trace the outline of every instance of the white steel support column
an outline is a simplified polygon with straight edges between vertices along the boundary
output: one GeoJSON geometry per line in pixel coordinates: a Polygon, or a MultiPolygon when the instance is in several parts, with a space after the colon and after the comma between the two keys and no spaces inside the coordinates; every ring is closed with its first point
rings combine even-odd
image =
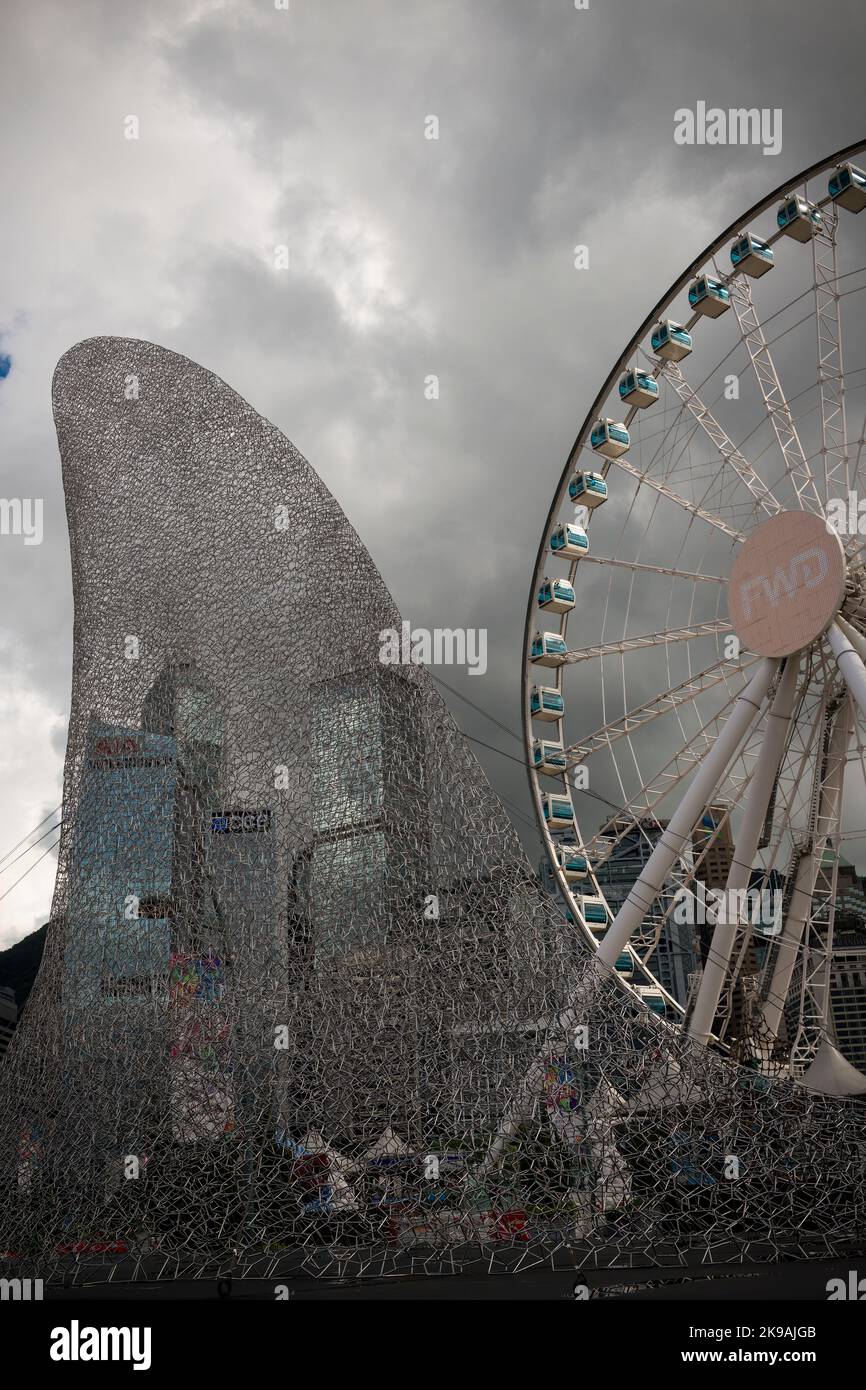
{"type": "Polygon", "coordinates": [[[836,625],[842,633],[848,640],[854,649],[866,663],[866,638],[844,618],[839,614],[836,620],[836,625]]]}
{"type": "MultiPolygon", "coordinates": [[[[771,1038],[777,1036],[806,924],[810,914],[819,870],[828,835],[838,823],[841,806],[845,767],[851,730],[851,702],[846,696],[836,715],[828,747],[825,770],[818,764],[815,774],[820,786],[817,814],[810,847],[800,860],[767,994],[762,1010],[764,1022],[771,1038]]],[[[850,650],[847,640],[839,633],[841,639],[850,650]]]]}
{"type": "Polygon", "coordinates": [[[725,901],[727,909],[715,928],[688,1032],[693,1038],[705,1044],[709,1041],[715,1016],[728,971],[739,923],[729,906],[736,891],[748,889],[759,840],[788,732],[796,693],[800,656],[796,654],[788,659],[774,698],[741,826],[738,834],[726,883],[725,901]]]}
{"type": "Polygon", "coordinates": [[[701,813],[709,802],[742,740],[759,712],[772,679],[780,664],[779,659],[763,658],[753,678],[734,703],[730,715],[713,746],[699,766],[692,782],[617,916],[605,934],[596,956],[599,965],[612,968],[635,930],[640,927],[662,887],[675,859],[679,856],[701,813]]]}
{"type": "Polygon", "coordinates": [[[863,639],[843,620],[839,620],[829,628],[827,636],[839,670],[862,714],[866,715],[866,668],[863,657],[857,649],[863,643],[863,639]]]}

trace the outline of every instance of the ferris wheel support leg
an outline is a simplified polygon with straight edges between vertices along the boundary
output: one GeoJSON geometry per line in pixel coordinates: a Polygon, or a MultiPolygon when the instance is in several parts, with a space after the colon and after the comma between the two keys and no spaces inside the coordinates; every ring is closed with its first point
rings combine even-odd
{"type": "Polygon", "coordinates": [[[827,635],[837,666],[862,714],[866,715],[866,667],[861,653],[858,649],[864,641],[842,618],[830,626],[827,635]]]}
{"type": "MultiPolygon", "coordinates": [[[[774,782],[777,776],[795,699],[801,657],[797,654],[788,659],[769,712],[767,730],[760,751],[743,819],[734,849],[733,858],[726,881],[725,903],[729,906],[738,890],[747,890],[774,782]]],[[[726,978],[739,925],[738,914],[732,914],[729,907],[715,927],[689,1029],[689,1036],[706,1045],[712,1034],[712,1027],[726,978]]]]}
{"type": "Polygon", "coordinates": [[[601,967],[612,968],[635,930],[641,925],[661,889],[674,861],[681,853],[701,813],[710,801],[735,752],[760,710],[772,679],[780,665],[779,660],[764,657],[752,679],[735,701],[728,719],[711,749],[701,763],[692,782],[617,916],[605,934],[595,958],[601,967]]]}
{"type": "Polygon", "coordinates": [[[856,653],[866,662],[866,638],[844,618],[840,615],[837,616],[835,625],[848,640],[856,653]]]}
{"type": "Polygon", "coordinates": [[[786,919],[762,1013],[769,1037],[775,1038],[778,1034],[805,928],[810,913],[822,857],[828,836],[838,827],[842,797],[844,773],[851,730],[851,702],[847,697],[836,714],[827,751],[826,769],[822,778],[822,769],[817,766],[815,775],[821,786],[815,830],[809,851],[800,861],[786,919]]]}

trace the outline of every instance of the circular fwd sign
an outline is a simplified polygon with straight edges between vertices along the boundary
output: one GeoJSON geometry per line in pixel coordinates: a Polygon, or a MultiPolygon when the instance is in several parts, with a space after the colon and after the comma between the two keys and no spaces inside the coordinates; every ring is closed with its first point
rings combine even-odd
{"type": "Polygon", "coordinates": [[[784,657],[802,649],[824,632],[836,616],[844,596],[846,564],[841,542],[820,517],[803,511],[781,513],[758,526],[738,552],[728,584],[728,607],[732,626],[745,648],[767,657],[784,657]]]}

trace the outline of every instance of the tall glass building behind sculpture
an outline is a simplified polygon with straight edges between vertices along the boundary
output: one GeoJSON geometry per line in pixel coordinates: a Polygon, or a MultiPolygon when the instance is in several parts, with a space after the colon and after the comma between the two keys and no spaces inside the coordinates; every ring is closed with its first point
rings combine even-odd
{"type": "Polygon", "coordinates": [[[379,666],[311,687],[309,760],[313,833],[310,845],[300,852],[296,875],[297,903],[313,955],[320,963],[330,955],[350,961],[406,947],[389,927],[407,919],[420,906],[431,879],[427,809],[429,783],[420,692],[399,669],[379,666]]]}
{"type": "Polygon", "coordinates": [[[174,836],[173,813],[177,771],[176,744],[171,736],[147,733],[138,728],[93,723],[90,727],[71,852],[73,866],[68,904],[63,999],[69,1015],[83,1009],[94,1010],[94,1025],[110,1036],[111,1005],[143,1003],[166,976],[171,946],[168,903],[171,891],[174,836]]]}

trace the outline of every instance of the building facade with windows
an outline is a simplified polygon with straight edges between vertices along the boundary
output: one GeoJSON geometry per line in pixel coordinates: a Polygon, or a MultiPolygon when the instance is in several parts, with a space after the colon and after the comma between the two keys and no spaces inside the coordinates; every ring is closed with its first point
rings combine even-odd
{"type": "Polygon", "coordinates": [[[7,986],[0,986],[0,1059],[5,1054],[15,1030],[18,1014],[17,1004],[14,990],[7,986]]]}

